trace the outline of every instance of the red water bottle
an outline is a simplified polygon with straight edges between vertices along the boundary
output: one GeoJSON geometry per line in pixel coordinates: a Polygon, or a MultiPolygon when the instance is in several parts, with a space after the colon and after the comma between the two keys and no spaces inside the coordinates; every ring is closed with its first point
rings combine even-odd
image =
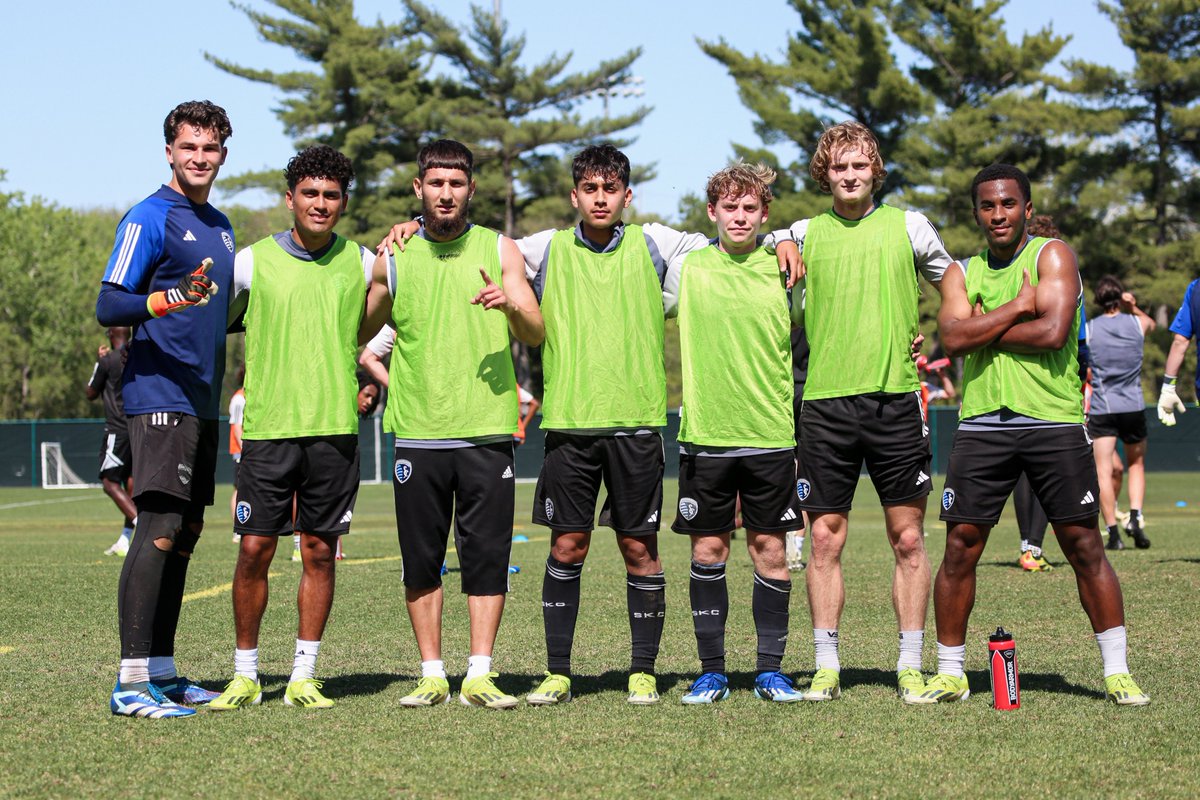
{"type": "Polygon", "coordinates": [[[1007,710],[1020,708],[1018,671],[1013,636],[999,626],[995,633],[988,638],[990,674],[993,694],[993,708],[1007,710]]]}

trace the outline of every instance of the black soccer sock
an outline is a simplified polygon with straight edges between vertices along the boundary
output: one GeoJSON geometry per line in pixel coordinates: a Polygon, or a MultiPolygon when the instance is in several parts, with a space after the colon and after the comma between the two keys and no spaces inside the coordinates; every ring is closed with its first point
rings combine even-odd
{"type": "Polygon", "coordinates": [[[190,563],[190,557],[182,556],[175,552],[169,552],[167,556],[153,627],[153,636],[150,653],[151,657],[170,657],[174,655],[174,643],[180,615],[188,567],[190,563]]]}
{"type": "Polygon", "coordinates": [[[569,675],[571,667],[571,654],[580,598],[580,578],[584,563],[566,564],[558,561],[551,556],[547,558],[542,590],[542,604],[547,656],[547,671],[556,674],[569,675]]]}
{"type": "Polygon", "coordinates": [[[726,579],[726,563],[706,565],[693,561],[691,565],[689,592],[698,652],[703,672],[725,673],[725,622],[729,606],[726,579]]]}
{"type": "Polygon", "coordinates": [[[1114,524],[1106,528],[1110,538],[1120,539],[1119,524],[1114,524]]]}
{"type": "Polygon", "coordinates": [[[757,660],[756,671],[761,672],[779,672],[782,663],[789,627],[789,603],[792,584],[790,580],[779,580],[766,578],[755,572],[752,597],[752,608],[757,637],[757,660]]]}
{"type": "Polygon", "coordinates": [[[653,673],[660,646],[665,617],[665,574],[660,572],[649,576],[639,576],[627,572],[627,605],[631,634],[631,673],[644,672],[653,673]]]}
{"type": "Polygon", "coordinates": [[[169,554],[155,546],[147,527],[150,522],[143,513],[139,518],[137,530],[123,564],[118,587],[118,611],[122,658],[149,658],[152,646],[154,622],[169,554]]]}

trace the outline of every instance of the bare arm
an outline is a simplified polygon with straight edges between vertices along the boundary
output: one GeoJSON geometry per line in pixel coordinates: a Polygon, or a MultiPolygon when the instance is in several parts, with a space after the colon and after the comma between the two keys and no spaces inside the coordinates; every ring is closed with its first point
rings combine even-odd
{"type": "Polygon", "coordinates": [[[369,342],[388,320],[391,315],[393,298],[388,286],[388,258],[386,254],[377,256],[372,273],[372,280],[368,288],[364,312],[359,330],[358,343],[361,345],[369,342]]]}
{"type": "Polygon", "coordinates": [[[1174,334],[1173,340],[1168,353],[1163,374],[1177,378],[1179,371],[1182,367],[1185,355],[1191,340],[1179,334],[1174,334]]]}
{"type": "Polygon", "coordinates": [[[1123,292],[1120,301],[1120,305],[1122,310],[1135,316],[1142,330],[1143,336],[1156,328],[1156,324],[1154,320],[1141,309],[1137,305],[1135,296],[1129,292],[1123,292]]]}
{"type": "Polygon", "coordinates": [[[545,337],[545,329],[543,319],[532,289],[527,281],[525,271],[525,260],[514,241],[502,236],[500,250],[503,288],[494,283],[484,270],[480,270],[485,285],[471,302],[483,305],[485,309],[500,309],[507,315],[510,331],[520,341],[531,346],[541,345],[545,337]]]}
{"type": "Polygon", "coordinates": [[[965,277],[961,269],[952,265],[944,274],[938,286],[942,297],[938,318],[940,341],[948,356],[956,357],[977,351],[993,343],[1022,320],[1033,315],[1035,291],[1030,284],[1028,274],[1024,275],[1021,289],[1014,299],[988,312],[984,312],[977,299],[973,304],[966,291],[965,277]]]}
{"type": "Polygon", "coordinates": [[[1017,353],[1038,353],[1059,350],[1067,343],[1078,309],[1081,286],[1075,254],[1065,243],[1055,240],[1046,245],[1039,254],[1037,265],[1039,283],[1036,288],[1036,311],[1033,319],[1019,323],[1005,331],[995,344],[999,349],[1017,353]]]}
{"type": "Polygon", "coordinates": [[[383,386],[388,386],[389,373],[379,356],[368,348],[363,350],[360,355],[358,363],[378,382],[383,386]]]}

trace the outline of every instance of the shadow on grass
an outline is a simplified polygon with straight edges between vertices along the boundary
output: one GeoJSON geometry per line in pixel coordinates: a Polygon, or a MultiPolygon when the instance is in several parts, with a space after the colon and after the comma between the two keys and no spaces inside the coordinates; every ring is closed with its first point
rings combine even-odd
{"type": "Polygon", "coordinates": [[[1181,563],[1200,564],[1200,558],[1173,558],[1169,559],[1157,559],[1154,563],[1181,563]]]}

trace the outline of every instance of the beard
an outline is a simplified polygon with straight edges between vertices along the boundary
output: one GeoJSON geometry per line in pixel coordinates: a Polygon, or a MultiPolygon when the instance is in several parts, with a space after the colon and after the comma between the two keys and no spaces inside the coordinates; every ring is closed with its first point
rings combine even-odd
{"type": "Polygon", "coordinates": [[[467,197],[453,216],[445,217],[436,215],[437,202],[424,201],[424,224],[426,231],[436,239],[447,240],[457,237],[466,227],[471,197],[467,197]]]}

